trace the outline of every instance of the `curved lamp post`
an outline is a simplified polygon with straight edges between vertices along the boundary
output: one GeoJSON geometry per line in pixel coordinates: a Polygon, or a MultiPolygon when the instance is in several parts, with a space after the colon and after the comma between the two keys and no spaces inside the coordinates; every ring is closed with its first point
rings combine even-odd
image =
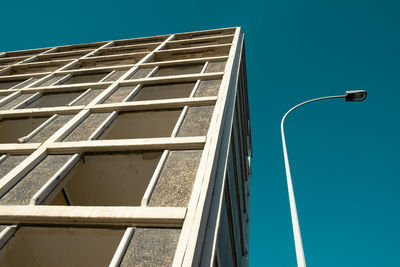
{"type": "Polygon", "coordinates": [[[291,108],[283,117],[281,123],[281,132],[283,149],[285,166],[287,182],[291,215],[295,246],[297,262],[298,267],[304,267],[306,266],[304,253],[301,235],[297,212],[294,193],[289,163],[284,132],[284,123],[287,115],[297,108],[305,104],[322,100],[337,98],[343,98],[347,101],[362,101],[367,97],[367,92],[363,90],[356,90],[352,91],[346,91],[345,95],[332,96],[322,97],[306,101],[299,104],[291,108]]]}

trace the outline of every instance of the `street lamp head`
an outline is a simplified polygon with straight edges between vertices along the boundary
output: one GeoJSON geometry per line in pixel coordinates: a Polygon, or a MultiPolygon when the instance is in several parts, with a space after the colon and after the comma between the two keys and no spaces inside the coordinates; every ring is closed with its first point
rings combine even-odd
{"type": "Polygon", "coordinates": [[[367,92],[364,90],[353,90],[351,91],[346,91],[346,93],[345,98],[344,96],[345,101],[361,101],[365,100],[367,96],[367,92]]]}

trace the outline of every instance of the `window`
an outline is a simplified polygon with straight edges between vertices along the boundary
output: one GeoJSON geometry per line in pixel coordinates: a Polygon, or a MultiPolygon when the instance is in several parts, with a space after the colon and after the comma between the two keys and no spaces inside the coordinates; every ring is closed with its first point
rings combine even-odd
{"type": "Polygon", "coordinates": [[[51,203],[53,205],[77,205],[100,206],[140,206],[142,198],[161,156],[162,152],[143,152],[140,153],[93,154],[85,155],[75,167],[64,179],[66,183],[51,203]]]}
{"type": "Polygon", "coordinates": [[[99,81],[106,76],[106,75],[110,73],[108,72],[104,73],[96,73],[82,74],[78,74],[74,75],[70,78],[61,84],[68,84],[87,83],[97,82],[99,81]]]}
{"type": "Polygon", "coordinates": [[[164,66],[160,67],[156,74],[153,76],[162,76],[179,75],[196,73],[200,73],[204,65],[204,63],[200,64],[183,65],[169,66],[164,66]]]}
{"type": "Polygon", "coordinates": [[[144,85],[139,91],[133,99],[134,101],[147,100],[165,99],[176,98],[180,98],[189,97],[194,88],[195,82],[191,83],[181,83],[171,84],[149,85],[144,85]]]}
{"type": "Polygon", "coordinates": [[[120,139],[143,138],[168,137],[170,136],[179,117],[182,110],[171,110],[136,112],[121,112],[108,128],[105,131],[99,139],[120,139]]]}
{"type": "Polygon", "coordinates": [[[24,117],[26,118],[7,118],[1,121],[0,122],[0,143],[17,143],[19,138],[24,136],[30,133],[50,117],[36,117],[30,118],[24,117]]]}
{"type": "Polygon", "coordinates": [[[38,99],[27,106],[24,108],[35,108],[48,107],[65,106],[75,99],[83,93],[83,91],[77,91],[73,92],[69,92],[51,93],[45,93],[39,98],[38,99]]]}
{"type": "Polygon", "coordinates": [[[94,228],[60,227],[33,227],[23,226],[17,230],[15,234],[8,242],[2,250],[0,254],[0,260],[3,267],[26,266],[37,266],[40,262],[40,266],[80,266],[84,267],[89,266],[108,266],[123,235],[123,230],[94,228]]]}

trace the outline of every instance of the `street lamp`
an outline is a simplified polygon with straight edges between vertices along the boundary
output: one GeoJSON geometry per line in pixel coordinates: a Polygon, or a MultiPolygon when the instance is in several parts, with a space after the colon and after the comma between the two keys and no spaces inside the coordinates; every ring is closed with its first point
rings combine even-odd
{"type": "Polygon", "coordinates": [[[291,215],[292,223],[296,254],[297,262],[298,267],[304,267],[306,266],[304,253],[301,235],[297,212],[294,193],[289,163],[284,132],[284,123],[287,115],[297,108],[305,104],[322,100],[337,98],[344,98],[345,101],[364,101],[368,93],[364,90],[354,90],[352,91],[346,91],[345,95],[332,96],[322,97],[306,101],[299,104],[291,108],[283,117],[281,123],[281,132],[283,149],[286,175],[288,190],[291,215]]]}

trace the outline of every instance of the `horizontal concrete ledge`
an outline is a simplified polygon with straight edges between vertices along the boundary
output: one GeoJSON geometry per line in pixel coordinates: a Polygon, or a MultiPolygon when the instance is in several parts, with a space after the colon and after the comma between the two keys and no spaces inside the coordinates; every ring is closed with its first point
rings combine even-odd
{"type": "Polygon", "coordinates": [[[186,106],[201,106],[214,105],[218,99],[215,95],[211,97],[204,97],[182,98],[155,100],[137,101],[116,103],[104,104],[96,104],[88,107],[91,111],[104,112],[114,111],[141,110],[149,110],[163,108],[178,108],[186,106]]]}
{"type": "Polygon", "coordinates": [[[74,225],[102,225],[135,226],[160,227],[181,227],[185,218],[187,208],[181,207],[119,207],[112,206],[108,207],[100,206],[44,206],[40,205],[36,206],[0,206],[0,224],[28,224],[51,225],[63,224],[74,225]]]}
{"type": "Polygon", "coordinates": [[[166,149],[171,150],[194,149],[203,149],[206,140],[206,136],[199,136],[197,137],[178,137],[154,138],[132,139],[108,140],[79,141],[77,142],[60,142],[49,144],[48,143],[47,150],[49,154],[79,153],[86,152],[102,152],[123,151],[146,150],[162,150],[166,149]]]}
{"type": "Polygon", "coordinates": [[[9,143],[5,144],[0,144],[0,153],[9,153],[14,155],[15,154],[22,154],[31,153],[37,149],[41,144],[42,143],[27,143],[21,144],[15,143],[9,143]]]}
{"type": "Polygon", "coordinates": [[[38,108],[22,109],[8,110],[0,111],[0,118],[26,117],[37,116],[47,115],[62,114],[75,114],[77,113],[85,107],[83,106],[65,106],[63,107],[54,107],[38,108]]]}

